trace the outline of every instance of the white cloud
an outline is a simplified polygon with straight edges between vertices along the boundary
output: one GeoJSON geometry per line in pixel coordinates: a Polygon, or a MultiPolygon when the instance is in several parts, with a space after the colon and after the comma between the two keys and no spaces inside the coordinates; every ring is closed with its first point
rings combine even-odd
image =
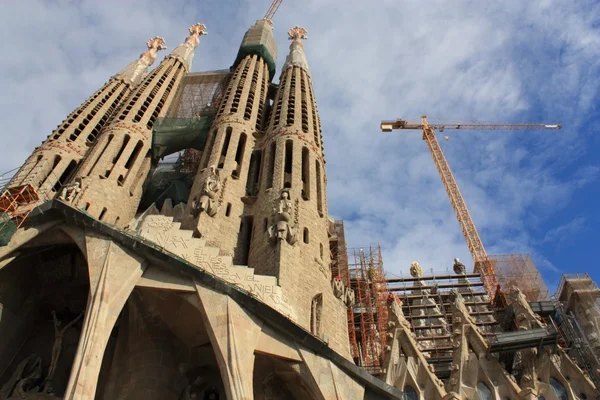
{"type": "MultiPolygon", "coordinates": [[[[486,246],[491,253],[531,252],[537,264],[553,265],[535,250],[540,238],[531,237],[530,227],[560,211],[581,187],[597,179],[599,165],[579,165],[577,160],[585,154],[585,137],[580,133],[598,95],[600,35],[597,25],[600,9],[591,1],[563,4],[547,1],[466,2],[433,0],[425,8],[422,1],[387,1],[309,0],[301,2],[284,1],[274,22],[280,66],[287,51],[286,29],[302,24],[309,32],[306,48],[323,126],[327,164],[329,209],[332,215],[345,218],[349,246],[360,246],[381,240],[386,268],[392,273],[406,272],[411,261],[419,260],[425,269],[446,270],[455,255],[468,262],[470,256],[448,200],[419,131],[397,131],[385,136],[378,131],[379,120],[400,117],[416,121],[422,114],[446,118],[448,122],[495,121],[563,123],[564,129],[558,132],[447,132],[451,139],[441,143],[486,246]]],[[[143,50],[145,41],[156,34],[165,37],[170,50],[185,37],[187,26],[197,21],[206,23],[210,34],[203,38],[194,61],[194,71],[228,68],[233,61],[244,31],[267,10],[271,0],[235,2],[211,1],[204,2],[112,1],[13,2],[5,6],[0,21],[2,63],[0,78],[4,93],[0,100],[4,144],[0,172],[19,164],[70,111],[143,50]]]]}

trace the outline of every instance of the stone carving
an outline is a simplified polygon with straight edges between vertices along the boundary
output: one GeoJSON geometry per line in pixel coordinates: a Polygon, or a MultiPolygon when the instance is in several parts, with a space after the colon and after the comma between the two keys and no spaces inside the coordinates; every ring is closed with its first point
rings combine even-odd
{"type": "Polygon", "coordinates": [[[463,275],[466,274],[466,268],[464,264],[460,262],[461,261],[457,258],[454,259],[453,269],[455,273],[459,275],[463,275]]]}
{"type": "Polygon", "coordinates": [[[290,29],[288,32],[288,39],[291,40],[307,39],[307,33],[306,29],[303,28],[298,26],[294,26],[296,27],[290,29]]]}
{"type": "Polygon", "coordinates": [[[422,276],[423,271],[422,268],[417,261],[413,261],[415,262],[412,262],[410,268],[410,272],[413,277],[418,277],[422,276]]]}
{"type": "Polygon", "coordinates": [[[332,287],[334,296],[339,299],[343,299],[345,290],[344,284],[340,278],[341,277],[337,276],[333,278],[332,283],[332,287]]]}
{"type": "Polygon", "coordinates": [[[275,223],[269,227],[268,232],[271,240],[276,243],[285,240],[291,245],[295,244],[297,240],[297,230],[296,225],[292,223],[292,220],[297,221],[297,218],[292,218],[293,211],[292,206],[292,202],[290,198],[289,189],[286,188],[281,190],[280,198],[277,202],[277,206],[273,210],[275,214],[275,223]]]}
{"type": "Polygon", "coordinates": [[[344,296],[343,300],[347,307],[352,307],[355,303],[355,291],[348,287],[345,288],[344,296]]]}
{"type": "Polygon", "coordinates": [[[62,349],[62,345],[63,339],[65,332],[81,319],[84,314],[83,310],[76,318],[75,318],[61,329],[60,330],[62,322],[56,317],[56,312],[52,311],[53,320],[54,320],[55,335],[55,339],[54,344],[52,350],[52,355],[50,367],[49,366],[48,374],[45,380],[42,392],[44,393],[48,393],[52,391],[51,385],[62,349]]]}
{"type": "Polygon", "coordinates": [[[208,171],[207,176],[203,185],[199,201],[196,199],[193,200],[192,209],[192,214],[196,217],[204,210],[210,217],[214,217],[218,211],[218,207],[220,203],[217,197],[221,188],[221,184],[219,170],[213,165],[207,169],[200,171],[203,172],[208,171]]]}
{"type": "Polygon", "coordinates": [[[76,178],[75,181],[64,186],[59,197],[59,199],[70,203],[79,192],[81,192],[81,178],[76,178]]]}
{"type": "Polygon", "coordinates": [[[134,86],[138,85],[144,77],[147,71],[148,67],[152,65],[156,59],[158,51],[163,50],[167,48],[164,40],[162,37],[156,36],[148,41],[146,44],[148,49],[140,55],[139,59],[131,63],[116,75],[120,78],[134,86]]]}
{"type": "Polygon", "coordinates": [[[200,36],[208,34],[205,25],[198,23],[196,23],[189,28],[189,36],[185,39],[184,43],[181,44],[174,49],[170,56],[179,60],[184,64],[185,68],[189,71],[191,66],[191,62],[193,58],[194,51],[200,42],[200,36]]]}

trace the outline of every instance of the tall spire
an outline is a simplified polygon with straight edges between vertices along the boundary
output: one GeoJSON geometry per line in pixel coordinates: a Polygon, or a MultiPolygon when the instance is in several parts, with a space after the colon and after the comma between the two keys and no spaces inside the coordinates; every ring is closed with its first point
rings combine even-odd
{"type": "Polygon", "coordinates": [[[208,34],[206,28],[204,24],[196,23],[189,28],[189,35],[184,42],[175,48],[169,56],[171,58],[175,58],[181,61],[186,69],[186,73],[190,71],[195,49],[200,42],[200,36],[208,34]]]}
{"type": "Polygon", "coordinates": [[[296,66],[304,69],[310,76],[310,72],[304,51],[304,47],[301,40],[307,39],[307,32],[303,27],[296,26],[288,31],[288,39],[292,41],[290,48],[290,52],[286,59],[282,69],[282,72],[289,68],[296,66]]]}
{"type": "Polygon", "coordinates": [[[164,39],[158,36],[155,36],[146,43],[148,49],[140,55],[139,59],[129,64],[122,70],[113,77],[116,79],[120,79],[124,82],[132,86],[137,86],[146,75],[148,67],[152,65],[156,59],[158,51],[163,50],[167,48],[164,39]]]}

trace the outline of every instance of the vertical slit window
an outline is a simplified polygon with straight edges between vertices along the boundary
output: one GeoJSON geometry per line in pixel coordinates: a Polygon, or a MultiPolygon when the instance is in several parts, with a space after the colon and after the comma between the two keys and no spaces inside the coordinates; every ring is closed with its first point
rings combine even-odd
{"type": "Polygon", "coordinates": [[[103,208],[100,214],[98,219],[101,221],[102,221],[106,214],[107,210],[107,208],[103,208]]]}
{"type": "Polygon", "coordinates": [[[53,188],[53,191],[58,192],[60,188],[64,185],[74,171],[78,163],[74,160],[72,160],[56,182],[53,188]]]}
{"type": "Polygon", "coordinates": [[[119,150],[113,159],[111,168],[110,169],[106,171],[105,177],[108,178],[112,172],[117,163],[124,151],[128,143],[129,143],[130,137],[129,135],[125,135],[121,146],[119,150]]]}
{"type": "Polygon", "coordinates": [[[137,170],[134,181],[132,183],[129,189],[130,196],[133,196],[138,188],[139,184],[141,180],[146,178],[146,175],[150,167],[151,157],[151,149],[149,149],[139,169],[137,170]]]}
{"type": "Polygon", "coordinates": [[[135,164],[143,147],[143,143],[140,139],[136,145],[133,151],[126,162],[124,167],[126,170],[125,176],[121,175],[119,177],[118,182],[121,186],[124,184],[130,174],[132,168],[135,164]]]}
{"type": "Polygon", "coordinates": [[[302,191],[301,195],[304,200],[310,200],[310,180],[309,157],[309,151],[307,147],[303,147],[302,152],[302,169],[301,173],[302,183],[302,191]]]}
{"type": "Polygon", "coordinates": [[[107,139],[106,144],[105,142],[104,146],[101,151],[97,153],[95,161],[89,171],[87,175],[90,176],[93,171],[101,159],[102,159],[105,152],[115,135],[111,134],[110,134],[107,139]]]}
{"type": "Polygon", "coordinates": [[[231,126],[226,129],[226,133],[222,148],[222,149],[218,165],[218,168],[223,168],[226,160],[227,153],[231,138],[232,130],[231,126]]]}
{"type": "Polygon", "coordinates": [[[303,233],[303,240],[305,244],[308,244],[309,242],[309,232],[308,228],[304,228],[303,233]]]}
{"type": "Polygon", "coordinates": [[[317,203],[318,211],[320,216],[323,217],[323,197],[322,193],[321,174],[321,169],[320,164],[318,160],[315,161],[316,167],[316,179],[317,199],[317,203]]]}
{"type": "Polygon", "coordinates": [[[295,100],[296,96],[295,92],[296,86],[296,73],[299,69],[293,67],[290,71],[290,76],[291,74],[289,93],[287,108],[287,126],[294,124],[295,108],[295,100]]]}
{"type": "Polygon", "coordinates": [[[259,179],[262,157],[262,150],[255,150],[251,156],[247,179],[246,184],[246,195],[251,196],[256,196],[258,189],[259,179]]]}
{"type": "Polygon", "coordinates": [[[236,178],[240,177],[243,160],[244,156],[246,141],[246,137],[247,137],[245,133],[241,133],[238,144],[235,156],[236,168],[232,173],[232,177],[236,178]]]}
{"type": "Polygon", "coordinates": [[[61,156],[57,155],[55,155],[52,167],[42,181],[41,179],[40,182],[40,188],[44,183],[48,182],[52,182],[52,178],[55,177],[56,169],[61,160],[61,156]]]}
{"type": "Polygon", "coordinates": [[[203,169],[207,167],[212,151],[217,133],[217,130],[214,130],[210,135],[209,139],[208,137],[208,142],[205,148],[202,161],[202,165],[201,165],[200,169],[203,169]]]}
{"type": "Polygon", "coordinates": [[[292,187],[293,153],[293,140],[287,140],[285,144],[285,153],[284,176],[284,187],[288,188],[292,187]]]}
{"type": "Polygon", "coordinates": [[[225,212],[225,216],[229,217],[231,212],[231,207],[232,207],[231,203],[227,203],[226,211],[225,212]]]}
{"type": "Polygon", "coordinates": [[[272,142],[270,147],[269,162],[267,174],[267,188],[272,188],[273,186],[274,174],[275,166],[276,146],[276,142],[272,142]]]}

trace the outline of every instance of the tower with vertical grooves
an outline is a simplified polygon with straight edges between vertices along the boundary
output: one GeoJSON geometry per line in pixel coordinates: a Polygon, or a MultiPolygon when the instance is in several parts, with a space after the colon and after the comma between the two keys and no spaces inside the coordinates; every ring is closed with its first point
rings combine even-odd
{"type": "Polygon", "coordinates": [[[348,355],[348,334],[344,303],[334,296],[331,287],[329,240],[329,228],[326,200],[326,181],[320,124],[313,92],[311,76],[301,40],[306,38],[306,32],[303,28],[295,27],[288,32],[291,42],[289,54],[284,64],[265,136],[258,142],[257,147],[263,158],[261,178],[254,209],[254,228],[249,247],[249,267],[253,267],[257,274],[275,276],[285,296],[295,309],[298,324],[325,340],[340,353],[348,355]]]}
{"type": "Polygon", "coordinates": [[[100,220],[120,226],[125,226],[134,217],[142,195],[142,185],[151,167],[152,128],[157,118],[165,114],[180,82],[185,73],[189,72],[195,49],[200,41],[199,37],[207,32],[203,24],[195,24],[189,28],[190,35],[145,78],[136,89],[129,94],[102,133],[98,141],[77,171],[73,179],[80,182],[81,190],[74,198],[73,203],[76,207],[85,209],[89,213],[100,220]]]}
{"type": "Polygon", "coordinates": [[[126,96],[141,82],[149,67],[155,61],[158,51],[164,48],[164,40],[158,36],[146,42],[148,49],[140,55],[139,59],[131,63],[118,73],[74,111],[51,133],[41,146],[37,147],[11,181],[8,187],[15,187],[29,184],[40,194],[40,202],[50,199],[60,190],[95,143],[100,133],[126,96]]]}
{"type": "Polygon", "coordinates": [[[183,226],[196,230],[198,235],[211,241],[218,242],[222,252],[233,256],[234,264],[247,265],[248,248],[253,225],[253,208],[252,201],[256,193],[256,182],[260,161],[253,151],[257,137],[262,136],[268,87],[275,70],[276,46],[272,33],[272,23],[267,20],[258,20],[245,34],[233,67],[233,74],[220,104],[209,134],[198,171],[193,184],[184,219],[183,226]],[[198,210],[205,185],[213,171],[212,167],[218,173],[221,187],[212,210],[198,210]]]}

